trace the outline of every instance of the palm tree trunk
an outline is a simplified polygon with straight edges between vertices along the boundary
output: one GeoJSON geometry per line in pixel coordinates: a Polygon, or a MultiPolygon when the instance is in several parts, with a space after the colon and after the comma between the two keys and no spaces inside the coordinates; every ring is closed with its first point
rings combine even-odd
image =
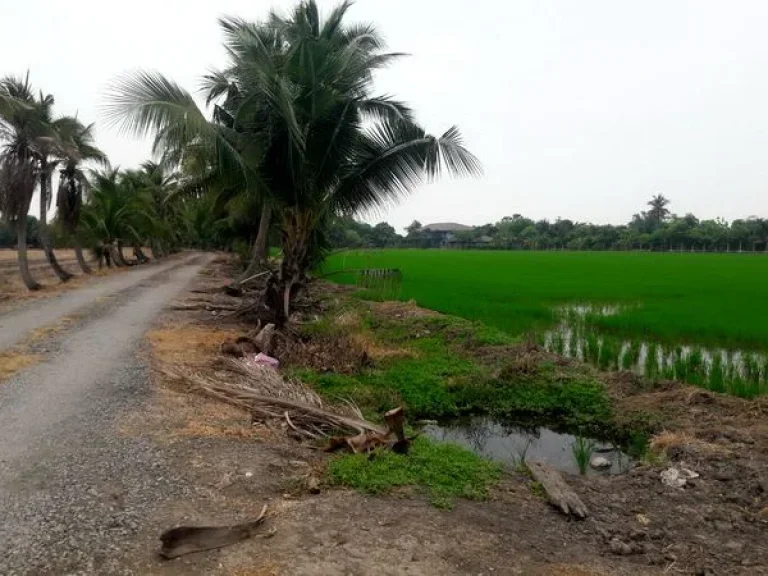
{"type": "Polygon", "coordinates": [[[122,249],[122,242],[118,240],[114,246],[115,253],[114,257],[119,266],[128,266],[132,265],[125,259],[122,249]]]}
{"type": "Polygon", "coordinates": [[[50,172],[46,164],[44,163],[41,170],[40,183],[40,206],[39,237],[48,262],[63,283],[71,279],[73,275],[62,268],[56,258],[51,242],[47,222],[48,198],[51,191],[49,190],[50,178],[50,172]]]}
{"type": "Polygon", "coordinates": [[[122,267],[125,265],[122,261],[119,253],[114,243],[109,243],[107,246],[107,251],[110,256],[113,263],[116,267],[122,267]]]}
{"type": "Polygon", "coordinates": [[[84,256],[82,246],[76,237],[74,240],[74,249],[77,261],[80,267],[85,274],[92,274],[92,269],[88,264],[84,256]]]}
{"type": "Polygon", "coordinates": [[[150,260],[144,253],[138,244],[133,246],[134,255],[140,265],[141,264],[148,263],[150,260]]]}
{"type": "Polygon", "coordinates": [[[308,264],[309,244],[311,229],[310,224],[311,214],[299,212],[287,215],[283,224],[283,257],[275,289],[282,305],[280,310],[276,311],[280,322],[287,322],[290,317],[290,310],[291,304],[305,283],[308,264]]]}
{"type": "Polygon", "coordinates": [[[18,219],[16,226],[17,236],[17,254],[20,273],[23,280],[27,288],[31,291],[35,291],[43,288],[39,283],[35,281],[30,272],[27,253],[27,218],[25,216],[18,219]]]}
{"type": "Polygon", "coordinates": [[[257,237],[252,247],[251,254],[251,258],[248,266],[244,272],[234,280],[230,286],[233,288],[239,287],[242,282],[260,272],[267,260],[269,247],[268,243],[272,209],[271,205],[265,204],[262,210],[257,237]]]}

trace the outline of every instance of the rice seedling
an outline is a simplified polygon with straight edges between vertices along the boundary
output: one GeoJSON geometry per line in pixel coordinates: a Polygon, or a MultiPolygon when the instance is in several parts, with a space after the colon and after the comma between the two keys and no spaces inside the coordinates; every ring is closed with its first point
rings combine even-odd
{"type": "MultiPolygon", "coordinates": [[[[486,323],[516,335],[550,328],[563,316],[553,315],[553,309],[584,303],[619,305],[614,314],[587,313],[589,326],[633,338],[641,338],[674,344],[684,341],[714,347],[760,350],[768,348],[768,300],[763,297],[768,284],[768,268],[761,258],[740,258],[732,255],[639,253],[475,251],[390,249],[373,251],[360,250],[332,254],[323,266],[323,273],[346,269],[399,269],[403,275],[401,298],[415,300],[422,306],[486,323]]],[[[332,275],[334,281],[356,284],[354,274],[332,275]]]]}
{"type": "Polygon", "coordinates": [[[578,468],[581,475],[585,475],[587,471],[595,446],[594,441],[579,435],[572,444],[572,451],[578,468]]]}
{"type": "Polygon", "coordinates": [[[657,343],[653,343],[648,346],[647,354],[645,360],[644,372],[645,376],[651,379],[655,379],[659,373],[659,349],[657,343]]]}
{"type": "Polygon", "coordinates": [[[531,333],[551,351],[583,360],[605,369],[638,369],[651,379],[672,378],[718,390],[752,396],[768,390],[768,358],[761,352],[768,349],[768,301],[761,297],[768,285],[768,270],[759,259],[704,254],[574,253],[408,250],[363,250],[334,254],[326,261],[320,273],[333,272],[332,280],[361,285],[363,294],[374,299],[415,299],[421,306],[483,322],[515,336],[531,333]],[[715,350],[745,351],[722,358],[714,369],[715,350]],[[682,349],[681,343],[694,346],[692,350],[682,349]],[[344,269],[367,273],[344,273],[344,269]]]}
{"type": "Polygon", "coordinates": [[[715,354],[712,361],[710,369],[708,383],[707,387],[711,390],[717,392],[725,392],[725,387],[722,354],[715,354]]]}

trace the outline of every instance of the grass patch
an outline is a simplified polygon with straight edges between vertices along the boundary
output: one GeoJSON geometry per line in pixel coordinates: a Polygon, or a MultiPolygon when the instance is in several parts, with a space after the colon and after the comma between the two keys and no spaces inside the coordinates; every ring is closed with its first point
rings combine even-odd
{"type": "Polygon", "coordinates": [[[328,468],[328,476],[333,484],[351,487],[369,494],[385,494],[399,487],[416,486],[427,493],[432,504],[441,508],[451,508],[456,497],[478,500],[487,498],[489,488],[501,477],[501,467],[493,462],[483,459],[456,445],[431,442],[423,437],[415,440],[408,455],[400,455],[390,451],[374,452],[373,457],[363,454],[344,455],[331,461],[328,468]]]}
{"type": "Polygon", "coordinates": [[[217,353],[220,346],[225,340],[235,338],[241,335],[241,331],[214,328],[198,327],[189,325],[151,330],[146,336],[152,347],[153,356],[161,361],[194,364],[206,362],[217,353]]]}
{"type": "Polygon", "coordinates": [[[403,405],[411,419],[425,418],[442,420],[456,417],[485,414],[512,423],[527,425],[539,424],[602,437],[613,435],[611,405],[604,386],[586,370],[573,366],[558,366],[537,356],[515,353],[515,339],[492,327],[448,316],[386,317],[368,312],[354,328],[348,325],[340,328],[327,318],[307,326],[304,333],[310,337],[324,337],[340,329],[347,336],[361,334],[368,344],[382,350],[398,350],[399,354],[380,354],[372,364],[352,374],[322,372],[307,368],[294,368],[292,375],[305,382],[329,399],[350,398],[372,419],[397,405],[403,405]],[[498,357],[483,362],[477,358],[478,350],[498,348],[502,350],[498,357]]]}
{"type": "Polygon", "coordinates": [[[0,352],[0,381],[9,378],[18,372],[40,361],[41,356],[37,354],[27,354],[19,351],[9,350],[10,351],[0,352]]]}

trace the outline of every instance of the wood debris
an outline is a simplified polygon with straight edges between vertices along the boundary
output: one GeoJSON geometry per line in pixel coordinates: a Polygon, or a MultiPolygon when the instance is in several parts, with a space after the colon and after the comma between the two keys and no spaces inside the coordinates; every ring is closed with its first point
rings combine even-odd
{"type": "Polygon", "coordinates": [[[533,477],[543,488],[550,504],[559,509],[565,514],[574,516],[580,519],[588,517],[588,510],[586,506],[580,498],[570,487],[558,472],[546,465],[540,462],[526,462],[527,466],[533,477]]]}
{"type": "Polygon", "coordinates": [[[267,505],[264,505],[259,516],[254,520],[235,525],[218,527],[200,527],[182,526],[173,528],[164,532],[160,537],[162,547],[159,553],[163,559],[170,559],[191,553],[216,549],[231,545],[250,538],[255,535],[259,527],[263,524],[266,517],[267,505]]]}

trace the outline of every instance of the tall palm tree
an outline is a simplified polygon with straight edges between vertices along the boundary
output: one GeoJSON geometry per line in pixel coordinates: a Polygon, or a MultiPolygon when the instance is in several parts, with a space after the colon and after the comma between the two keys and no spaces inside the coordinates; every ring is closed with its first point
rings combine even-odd
{"type": "Polygon", "coordinates": [[[661,194],[657,194],[647,203],[651,208],[647,213],[650,220],[656,223],[660,223],[667,219],[670,214],[670,210],[666,207],[672,202],[661,194]]]}
{"type": "Polygon", "coordinates": [[[45,114],[36,100],[28,76],[22,79],[10,76],[0,79],[0,140],[2,147],[0,154],[0,211],[5,219],[14,226],[17,236],[17,253],[20,273],[25,284],[29,290],[38,290],[42,286],[32,277],[29,267],[27,253],[27,217],[34,192],[40,176],[40,166],[36,148],[40,141],[50,137],[50,127],[45,121],[45,114]]]}
{"type": "Polygon", "coordinates": [[[95,146],[93,134],[93,124],[85,126],[77,121],[64,136],[62,149],[64,153],[63,166],[60,171],[57,198],[57,216],[72,239],[77,260],[84,273],[89,275],[92,271],[83,254],[82,245],[76,232],[79,224],[81,208],[89,186],[87,177],[82,167],[83,162],[93,161],[106,165],[107,159],[106,154],[95,146]]]}
{"type": "Polygon", "coordinates": [[[354,213],[388,204],[413,190],[417,185],[446,171],[458,175],[480,173],[480,163],[465,147],[455,126],[436,138],[417,124],[409,107],[391,97],[373,95],[373,72],[394,62],[401,54],[385,53],[382,38],[371,25],[345,25],[343,21],[351,2],[343,2],[322,22],[315,1],[300,2],[288,18],[272,13],[266,24],[252,24],[232,17],[221,21],[231,62],[225,71],[207,76],[208,97],[213,103],[223,97],[223,105],[215,107],[213,121],[206,120],[187,92],[160,75],[141,73],[120,81],[112,95],[109,112],[125,129],[138,134],[155,133],[157,145],[174,149],[199,136],[213,135],[214,149],[219,152],[219,169],[229,175],[235,174],[268,199],[281,231],[283,257],[278,274],[269,283],[264,302],[281,322],[289,317],[291,300],[305,282],[307,271],[319,256],[325,230],[333,215],[354,213]]]}

